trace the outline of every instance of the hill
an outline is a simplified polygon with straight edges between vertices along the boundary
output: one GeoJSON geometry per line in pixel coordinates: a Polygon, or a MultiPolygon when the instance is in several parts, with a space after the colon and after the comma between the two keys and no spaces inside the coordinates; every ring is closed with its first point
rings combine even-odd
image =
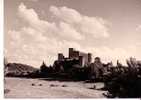
{"type": "Polygon", "coordinates": [[[5,70],[5,76],[24,76],[30,74],[28,73],[32,73],[38,70],[38,69],[35,68],[29,65],[18,63],[8,63],[7,65],[6,63],[4,70],[5,68],[4,72],[5,70]]]}

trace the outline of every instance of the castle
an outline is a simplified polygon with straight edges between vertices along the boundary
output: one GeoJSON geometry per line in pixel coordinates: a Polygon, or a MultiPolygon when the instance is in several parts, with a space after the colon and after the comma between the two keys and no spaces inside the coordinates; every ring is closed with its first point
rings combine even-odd
{"type": "Polygon", "coordinates": [[[65,58],[63,54],[62,53],[58,53],[58,61],[64,61],[66,59],[70,60],[74,60],[74,59],[79,61],[79,65],[84,66],[90,64],[92,59],[92,54],[90,53],[86,53],[78,51],[73,48],[69,48],[69,54],[68,58],[65,58]]]}

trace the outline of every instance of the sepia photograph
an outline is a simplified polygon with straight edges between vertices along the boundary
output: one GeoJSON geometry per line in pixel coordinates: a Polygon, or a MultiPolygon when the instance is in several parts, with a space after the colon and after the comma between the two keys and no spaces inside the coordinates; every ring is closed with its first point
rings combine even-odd
{"type": "Polygon", "coordinates": [[[4,23],[3,50],[3,69],[4,77],[3,81],[4,85],[3,91],[5,99],[25,99],[29,98],[34,99],[46,99],[53,98],[62,99],[66,98],[73,99],[95,99],[99,98],[103,99],[132,98],[141,98],[141,0],[3,0],[4,23]]]}

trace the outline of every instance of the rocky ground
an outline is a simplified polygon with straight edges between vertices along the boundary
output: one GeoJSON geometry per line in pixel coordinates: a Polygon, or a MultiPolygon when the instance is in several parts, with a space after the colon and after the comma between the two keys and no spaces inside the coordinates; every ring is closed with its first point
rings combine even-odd
{"type": "Polygon", "coordinates": [[[75,82],[57,81],[50,81],[38,79],[34,79],[16,78],[5,78],[5,87],[4,85],[5,93],[5,98],[106,98],[102,95],[107,91],[102,91],[97,89],[103,87],[103,83],[91,83],[79,82],[75,82]],[[94,85],[96,86],[95,89],[90,89],[94,87],[94,85]]]}

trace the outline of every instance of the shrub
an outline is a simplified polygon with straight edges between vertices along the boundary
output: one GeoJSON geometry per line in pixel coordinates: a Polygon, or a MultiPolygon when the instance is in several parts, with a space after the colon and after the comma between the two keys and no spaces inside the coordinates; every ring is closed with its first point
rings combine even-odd
{"type": "Polygon", "coordinates": [[[137,70],[137,68],[128,68],[128,71],[124,72],[119,74],[119,72],[110,73],[110,74],[104,76],[105,89],[108,90],[109,94],[108,96],[107,94],[108,98],[110,94],[110,97],[114,97],[127,98],[137,98],[141,97],[141,78],[140,76],[141,72],[140,74],[137,70]]]}

